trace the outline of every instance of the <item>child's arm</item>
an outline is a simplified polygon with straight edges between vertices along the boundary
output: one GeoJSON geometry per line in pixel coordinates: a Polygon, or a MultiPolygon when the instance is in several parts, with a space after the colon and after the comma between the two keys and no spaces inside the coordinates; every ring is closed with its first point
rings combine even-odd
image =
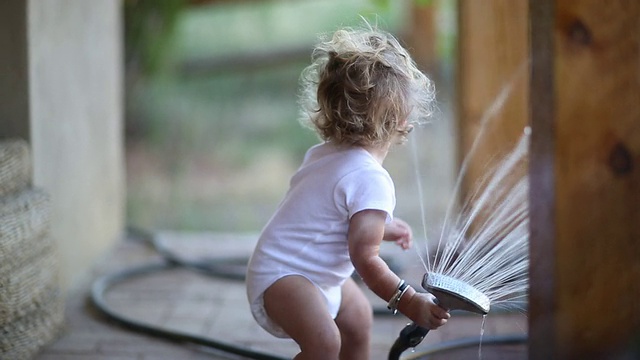
{"type": "MultiPolygon", "coordinates": [[[[385,301],[389,301],[397,289],[400,279],[396,274],[391,271],[387,265],[379,256],[379,248],[385,234],[385,225],[386,213],[378,210],[364,210],[353,215],[350,221],[348,237],[350,257],[358,273],[369,288],[377,295],[385,301]]],[[[402,297],[398,305],[398,310],[420,326],[432,329],[437,328],[447,322],[449,315],[446,310],[435,304],[433,295],[426,293],[418,293],[410,287],[402,297]]]]}

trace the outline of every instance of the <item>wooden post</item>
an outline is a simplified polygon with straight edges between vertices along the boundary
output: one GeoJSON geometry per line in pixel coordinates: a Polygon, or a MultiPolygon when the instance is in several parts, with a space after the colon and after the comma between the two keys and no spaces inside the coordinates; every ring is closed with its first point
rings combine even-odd
{"type": "Polygon", "coordinates": [[[640,5],[637,0],[614,0],[606,2],[595,0],[528,0],[531,12],[532,68],[531,100],[532,108],[532,137],[530,166],[531,190],[531,247],[529,333],[529,358],[533,360],[566,359],[636,359],[640,357],[640,108],[640,5]]]}
{"type": "Polygon", "coordinates": [[[460,164],[468,157],[468,167],[464,177],[461,192],[461,200],[465,201],[476,185],[498,160],[513,148],[521,135],[529,117],[528,104],[529,49],[528,44],[528,10],[526,0],[459,0],[458,5],[459,16],[458,73],[458,119],[459,135],[458,148],[460,164]],[[493,104],[504,95],[504,102],[499,107],[493,104]],[[486,114],[493,106],[497,111],[490,116],[486,114]],[[474,149],[473,144],[477,139],[477,145],[474,149]]]}
{"type": "Polygon", "coordinates": [[[412,57],[416,62],[419,68],[433,76],[437,74],[438,61],[436,51],[436,40],[437,36],[436,17],[436,5],[432,2],[426,5],[420,4],[416,1],[412,1],[410,5],[411,7],[411,25],[407,37],[407,41],[412,57]]]}

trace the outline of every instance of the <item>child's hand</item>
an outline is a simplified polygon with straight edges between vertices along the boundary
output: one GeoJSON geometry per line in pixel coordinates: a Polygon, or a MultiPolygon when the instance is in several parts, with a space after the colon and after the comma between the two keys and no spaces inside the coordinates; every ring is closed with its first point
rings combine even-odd
{"type": "Polygon", "coordinates": [[[425,328],[433,330],[438,328],[446,323],[450,317],[449,312],[435,303],[436,298],[431,293],[417,293],[411,298],[410,307],[405,315],[406,315],[417,324],[425,328]]]}
{"type": "Polygon", "coordinates": [[[395,217],[390,223],[385,226],[385,228],[383,240],[388,241],[393,241],[400,247],[405,250],[410,248],[412,244],[412,231],[410,226],[404,221],[395,217]]]}

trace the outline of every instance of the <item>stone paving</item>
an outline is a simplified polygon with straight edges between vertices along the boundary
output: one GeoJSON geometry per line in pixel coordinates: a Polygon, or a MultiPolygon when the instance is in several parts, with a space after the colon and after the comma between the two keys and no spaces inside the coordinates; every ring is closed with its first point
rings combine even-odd
{"type": "MultiPolygon", "coordinates": [[[[242,281],[218,278],[183,268],[175,268],[149,274],[120,283],[108,291],[105,298],[110,307],[124,315],[143,322],[258,351],[289,358],[296,354],[297,348],[293,341],[274,338],[259,327],[251,318],[242,281]]],[[[99,360],[240,359],[240,357],[197,345],[173,342],[130,331],[108,320],[96,310],[89,299],[90,287],[93,281],[102,275],[143,264],[160,263],[161,259],[152,248],[139,241],[127,240],[122,242],[89,274],[84,285],[73,291],[67,300],[66,327],[56,342],[44,349],[36,360],[99,360]]],[[[248,257],[256,237],[250,234],[184,233],[165,232],[158,235],[160,243],[188,259],[248,257]]],[[[454,316],[447,325],[436,331],[431,332],[417,348],[416,352],[447,340],[479,336],[482,324],[482,316],[459,313],[454,316]]],[[[372,360],[387,359],[389,349],[408,320],[401,315],[385,316],[379,315],[374,321],[372,360]]],[[[526,333],[527,321],[525,314],[504,312],[487,315],[484,336],[526,333]]],[[[383,247],[383,255],[410,283],[419,285],[423,271],[415,253],[398,251],[389,243],[390,247],[383,247]]],[[[386,304],[368,291],[375,308],[383,309],[386,304]]]]}

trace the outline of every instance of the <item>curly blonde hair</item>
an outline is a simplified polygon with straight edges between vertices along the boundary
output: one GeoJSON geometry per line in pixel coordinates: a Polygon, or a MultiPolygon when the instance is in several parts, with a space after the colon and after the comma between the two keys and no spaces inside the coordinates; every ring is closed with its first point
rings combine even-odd
{"type": "Polygon", "coordinates": [[[354,145],[363,146],[380,145],[398,139],[402,143],[413,126],[425,122],[433,113],[435,94],[433,84],[416,66],[409,54],[391,34],[369,27],[365,29],[345,28],[334,33],[330,40],[324,35],[312,54],[312,62],[302,73],[300,80],[301,87],[299,100],[303,114],[301,121],[304,125],[314,128],[322,139],[344,145],[354,145]]]}

